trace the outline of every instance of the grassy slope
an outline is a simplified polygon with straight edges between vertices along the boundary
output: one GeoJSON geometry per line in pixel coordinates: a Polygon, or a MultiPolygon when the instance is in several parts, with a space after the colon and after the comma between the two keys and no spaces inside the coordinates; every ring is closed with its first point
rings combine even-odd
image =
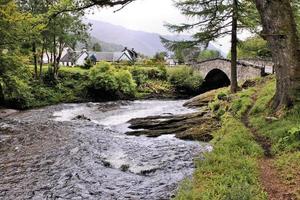
{"type": "Polygon", "coordinates": [[[267,199],[267,195],[260,180],[260,169],[259,165],[263,155],[263,149],[256,143],[250,130],[241,122],[243,117],[247,114],[249,109],[251,109],[249,113],[250,124],[258,133],[267,136],[272,142],[272,152],[274,156],[271,162],[274,169],[279,175],[279,181],[285,184],[293,196],[300,199],[299,183],[300,179],[300,110],[296,107],[292,110],[287,112],[283,111],[280,119],[272,121],[265,120],[271,115],[269,104],[275,92],[275,82],[274,78],[267,78],[265,79],[257,80],[257,86],[240,92],[234,95],[229,95],[227,90],[221,89],[218,94],[224,100],[216,100],[209,105],[215,113],[221,117],[222,121],[222,128],[214,133],[215,138],[212,142],[214,149],[212,152],[205,154],[204,160],[198,161],[196,171],[192,180],[184,182],[181,187],[176,198],[181,200],[196,199],[232,199],[236,200],[249,199],[267,199]]]}

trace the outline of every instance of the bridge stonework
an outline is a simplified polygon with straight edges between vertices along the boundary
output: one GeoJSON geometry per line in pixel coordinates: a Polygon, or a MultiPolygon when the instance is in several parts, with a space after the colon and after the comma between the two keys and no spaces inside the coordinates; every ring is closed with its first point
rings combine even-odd
{"type": "MultiPolygon", "coordinates": [[[[218,59],[205,60],[207,61],[200,62],[192,65],[194,69],[198,70],[202,75],[204,79],[208,74],[210,72],[215,69],[218,69],[225,73],[229,79],[230,81],[231,77],[231,64],[230,60],[226,59],[216,58],[218,59]]],[[[238,81],[244,81],[248,79],[251,79],[263,76],[265,75],[265,66],[262,64],[259,65],[248,62],[238,61],[237,66],[237,75],[238,81]]]]}

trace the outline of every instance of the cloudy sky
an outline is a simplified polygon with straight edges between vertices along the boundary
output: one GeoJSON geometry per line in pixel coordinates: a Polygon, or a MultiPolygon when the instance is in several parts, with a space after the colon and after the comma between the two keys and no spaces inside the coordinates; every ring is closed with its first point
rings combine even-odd
{"type": "MultiPolygon", "coordinates": [[[[120,25],[129,29],[137,30],[141,31],[152,32],[162,34],[172,34],[168,30],[164,25],[166,22],[176,24],[186,22],[187,18],[182,15],[179,11],[174,5],[173,0],[139,0],[132,3],[123,9],[119,11],[114,13],[114,11],[118,9],[117,7],[109,8],[93,9],[91,13],[87,15],[87,18],[106,22],[117,25],[120,25]]],[[[222,51],[227,53],[230,48],[230,37],[225,37],[214,42],[214,45],[221,49],[222,51]]]]}
{"type": "Polygon", "coordinates": [[[108,22],[117,25],[123,26],[129,29],[144,31],[149,32],[153,32],[161,34],[170,34],[170,32],[163,26],[165,22],[173,23],[184,22],[186,18],[180,14],[179,10],[174,7],[172,0],[139,0],[132,3],[123,9],[115,13],[113,12],[118,8],[112,8],[94,9],[94,14],[89,14],[87,18],[108,22]]]}

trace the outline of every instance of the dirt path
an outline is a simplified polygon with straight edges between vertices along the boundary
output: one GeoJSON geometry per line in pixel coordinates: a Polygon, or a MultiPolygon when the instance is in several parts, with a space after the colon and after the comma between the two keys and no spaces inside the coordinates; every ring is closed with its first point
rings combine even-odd
{"type": "MultiPolygon", "coordinates": [[[[256,142],[263,148],[264,152],[264,157],[259,161],[260,179],[260,180],[265,191],[268,195],[268,199],[271,200],[295,200],[297,199],[293,196],[291,192],[291,188],[290,188],[282,182],[279,176],[277,171],[273,165],[274,158],[272,158],[271,149],[272,144],[269,138],[260,134],[254,127],[252,127],[249,121],[249,115],[252,108],[253,107],[249,107],[246,113],[242,118],[242,121],[246,127],[250,130],[256,142]]],[[[255,102],[257,97],[253,96],[253,102],[255,102]]]]}

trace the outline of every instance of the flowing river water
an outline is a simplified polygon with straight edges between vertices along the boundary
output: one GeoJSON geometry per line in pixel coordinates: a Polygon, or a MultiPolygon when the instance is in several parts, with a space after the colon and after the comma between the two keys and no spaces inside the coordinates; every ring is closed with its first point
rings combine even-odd
{"type": "Polygon", "coordinates": [[[147,101],[95,103],[73,104],[64,104],[21,112],[0,120],[0,199],[14,200],[33,199],[41,200],[46,199],[74,199],[117,200],[129,199],[138,200],[142,199],[157,200],[169,199],[173,197],[181,180],[191,175],[194,169],[194,160],[203,152],[212,150],[208,144],[191,141],[180,140],[171,135],[167,135],[154,138],[129,136],[123,133],[129,131],[127,121],[133,118],[157,115],[172,115],[188,113],[196,111],[182,107],[184,101],[169,101],[147,100],[147,101]]]}

